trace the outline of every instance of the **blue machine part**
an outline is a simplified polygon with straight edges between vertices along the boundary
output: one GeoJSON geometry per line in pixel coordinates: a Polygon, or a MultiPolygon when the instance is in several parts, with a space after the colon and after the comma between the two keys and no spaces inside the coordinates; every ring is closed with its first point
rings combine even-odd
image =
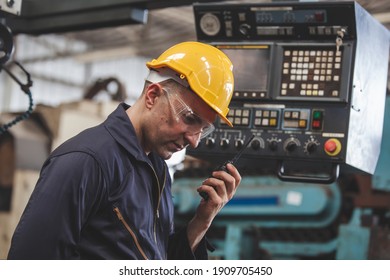
{"type": "Polygon", "coordinates": [[[379,190],[386,191],[390,191],[390,175],[389,171],[390,161],[390,106],[390,96],[387,96],[386,101],[384,121],[384,125],[382,137],[381,150],[378,162],[373,177],[373,188],[379,190]]]}
{"type": "Polygon", "coordinates": [[[259,246],[265,250],[271,252],[275,259],[277,255],[279,259],[288,259],[298,255],[303,256],[316,256],[320,254],[325,254],[330,253],[336,250],[338,242],[339,240],[335,239],[325,243],[316,243],[302,242],[298,243],[294,242],[270,242],[265,241],[260,243],[259,246]]]}
{"type": "MultiPolygon", "coordinates": [[[[337,216],[341,206],[341,195],[338,186],[335,184],[326,185],[303,183],[284,182],[272,177],[265,177],[243,177],[240,185],[234,197],[221,211],[212,224],[218,226],[231,225],[235,225],[243,227],[247,226],[268,227],[284,227],[297,228],[306,227],[315,228],[324,227],[332,223],[337,216]]],[[[203,179],[195,178],[181,178],[174,181],[172,189],[176,213],[181,214],[187,214],[195,212],[201,198],[195,189],[201,184],[203,179]]]]}
{"type": "MultiPolygon", "coordinates": [[[[254,234],[257,230],[274,229],[283,231],[287,228],[293,230],[307,229],[310,233],[314,229],[321,230],[331,225],[337,218],[340,211],[342,198],[339,187],[335,184],[326,185],[316,184],[285,182],[271,176],[244,176],[234,197],[221,211],[212,224],[214,228],[225,228],[225,235],[218,237],[214,237],[210,239],[216,250],[209,256],[213,258],[219,258],[232,260],[237,259],[254,259],[259,250],[265,250],[275,259],[292,259],[299,255],[313,256],[335,252],[339,243],[336,237],[326,240],[316,240],[295,242],[286,240],[258,240],[254,234]]],[[[181,178],[175,180],[172,189],[173,198],[176,209],[176,218],[179,222],[181,216],[191,215],[195,212],[201,198],[196,189],[205,178],[181,178]]]]}
{"type": "MultiPolygon", "coordinates": [[[[213,258],[218,258],[231,260],[246,259],[254,259],[256,256],[256,251],[262,250],[269,254],[269,258],[276,259],[295,259],[299,256],[314,257],[321,255],[334,253],[338,248],[343,245],[339,238],[335,238],[322,242],[309,241],[301,242],[286,241],[282,240],[277,241],[261,240],[257,240],[251,235],[246,233],[246,229],[235,225],[227,225],[224,238],[209,240],[215,246],[216,250],[209,255],[213,258]]],[[[338,258],[341,259],[345,257],[345,253],[338,258]]],[[[362,247],[366,248],[366,243],[364,243],[362,247]]],[[[353,256],[349,259],[355,259],[353,256]]]]}
{"type": "MultiPolygon", "coordinates": [[[[354,210],[352,218],[349,224],[341,225],[339,229],[339,234],[338,238],[336,259],[344,260],[348,260],[352,259],[357,260],[362,260],[367,259],[370,239],[370,228],[362,227],[360,222],[363,210],[359,208],[354,210]]],[[[366,209],[365,213],[366,212],[370,212],[370,209],[366,209]]]]}
{"type": "Polygon", "coordinates": [[[217,249],[210,255],[216,258],[222,258],[232,260],[254,257],[256,251],[260,248],[268,252],[273,259],[294,259],[298,256],[315,257],[321,255],[336,253],[335,258],[339,260],[363,260],[368,258],[368,250],[370,242],[370,229],[361,226],[361,217],[363,213],[368,214],[369,209],[361,209],[357,208],[353,213],[352,219],[348,224],[340,225],[338,236],[325,242],[301,242],[260,240],[255,241],[252,236],[245,235],[245,228],[232,224],[226,225],[226,233],[224,239],[211,240],[217,249]]]}

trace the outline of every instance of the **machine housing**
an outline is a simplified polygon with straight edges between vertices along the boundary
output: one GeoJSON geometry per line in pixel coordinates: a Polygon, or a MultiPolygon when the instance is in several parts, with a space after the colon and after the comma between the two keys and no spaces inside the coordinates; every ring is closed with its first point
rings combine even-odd
{"type": "Polygon", "coordinates": [[[194,10],[197,36],[198,40],[215,46],[227,54],[234,64],[235,87],[228,117],[235,127],[231,128],[218,120],[214,134],[202,141],[197,149],[188,149],[186,154],[217,163],[230,159],[241,148],[243,143],[254,133],[255,138],[240,160],[239,167],[243,170],[257,174],[269,171],[276,172],[281,180],[331,183],[338,177],[340,165],[344,170],[362,171],[373,175],[380,152],[383,124],[386,92],[389,48],[389,31],[356,2],[326,3],[317,2],[279,3],[233,4],[220,3],[210,4],[194,4],[194,10]]]}

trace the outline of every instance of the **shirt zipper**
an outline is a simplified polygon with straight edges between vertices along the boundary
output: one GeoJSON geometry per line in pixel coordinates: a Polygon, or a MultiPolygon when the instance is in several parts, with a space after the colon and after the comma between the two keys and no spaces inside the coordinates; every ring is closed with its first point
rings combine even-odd
{"type": "Polygon", "coordinates": [[[139,252],[141,253],[142,257],[146,260],[148,260],[148,258],[145,253],[140,244],[134,232],[129,225],[125,220],[118,207],[115,207],[113,210],[116,214],[118,218],[122,223],[125,227],[132,237],[135,244],[139,252]]]}
{"type": "Polygon", "coordinates": [[[164,182],[163,186],[161,189],[160,183],[158,179],[158,177],[153,167],[153,166],[149,165],[152,169],[156,179],[158,187],[159,192],[158,195],[158,200],[155,212],[154,222],[154,226],[153,230],[155,242],[158,246],[157,241],[157,232],[156,234],[157,219],[159,219],[159,208],[161,200],[161,194],[165,187],[166,177],[166,175],[167,173],[165,168],[164,173],[164,182]]]}

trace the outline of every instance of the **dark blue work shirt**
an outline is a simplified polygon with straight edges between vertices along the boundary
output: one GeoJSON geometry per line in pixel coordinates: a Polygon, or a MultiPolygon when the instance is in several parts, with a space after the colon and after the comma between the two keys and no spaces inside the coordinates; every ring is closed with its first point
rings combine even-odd
{"type": "Polygon", "coordinates": [[[123,103],[100,125],[86,130],[65,142],[52,153],[43,165],[39,179],[13,236],[8,259],[207,259],[206,240],[202,241],[194,255],[188,244],[186,228],[175,233],[174,224],[174,210],[171,195],[171,181],[165,161],[157,155],[152,153],[147,156],[142,149],[136,136],[135,131],[125,111],[129,106],[123,103]]]}

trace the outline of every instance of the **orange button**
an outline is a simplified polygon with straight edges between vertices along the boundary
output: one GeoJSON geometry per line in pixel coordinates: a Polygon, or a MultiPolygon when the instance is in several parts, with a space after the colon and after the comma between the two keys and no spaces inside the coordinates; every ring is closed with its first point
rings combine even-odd
{"type": "Polygon", "coordinates": [[[307,121],[305,119],[301,119],[300,121],[299,119],[299,128],[306,128],[307,125],[307,121]]]}

